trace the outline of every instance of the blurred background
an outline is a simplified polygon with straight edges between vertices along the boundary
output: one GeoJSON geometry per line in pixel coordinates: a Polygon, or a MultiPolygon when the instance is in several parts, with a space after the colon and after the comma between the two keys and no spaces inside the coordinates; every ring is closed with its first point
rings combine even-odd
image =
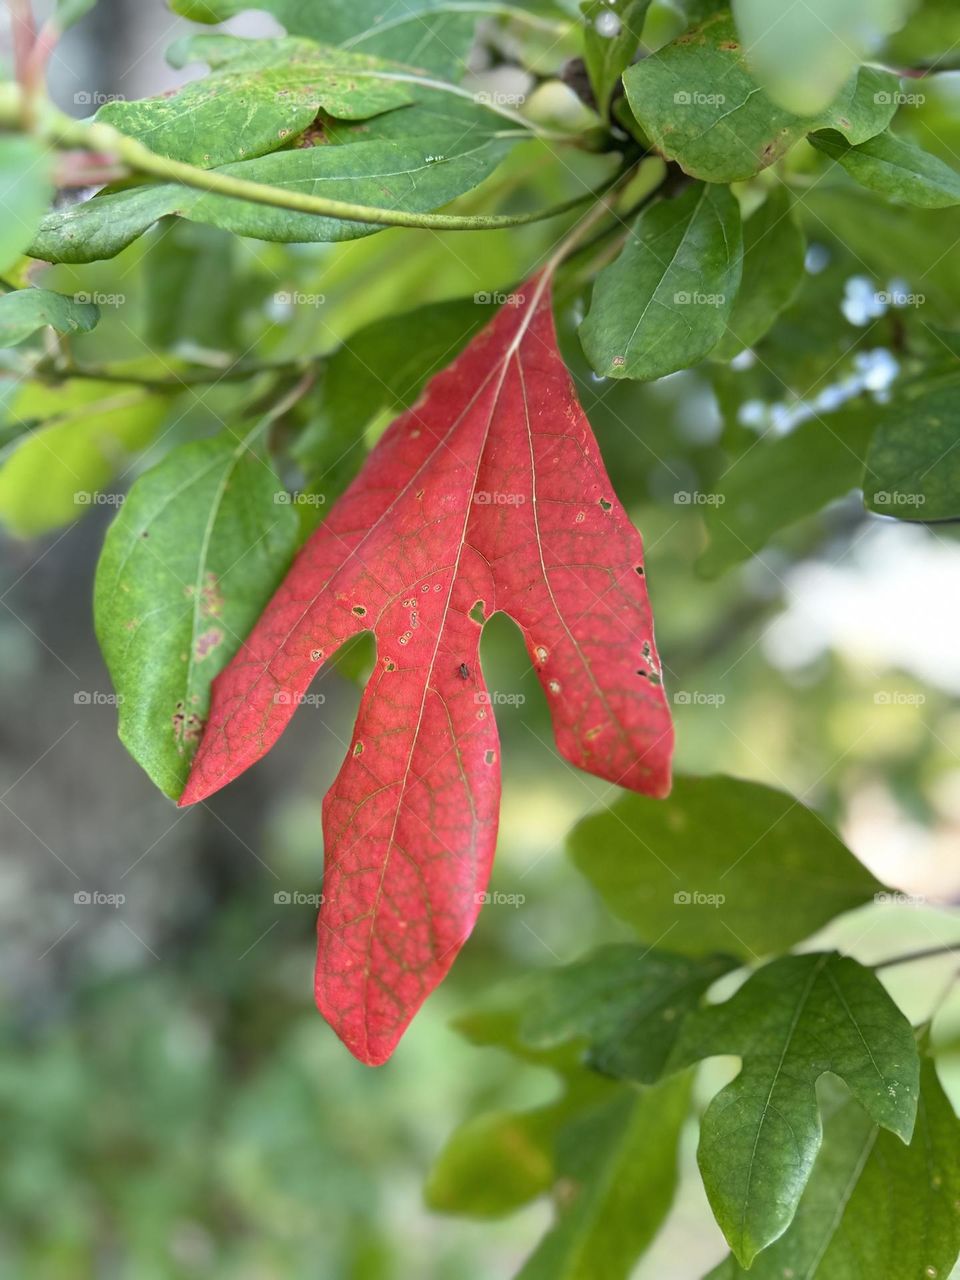
{"type": "MultiPolygon", "coordinates": [[[[0,1275],[40,1280],[84,1277],[395,1280],[491,1280],[513,1274],[550,1219],[544,1202],[505,1222],[472,1223],[429,1213],[421,1191],[432,1161],[456,1124],[486,1108],[538,1102],[557,1089],[549,1075],[459,1039],[447,1022],[502,978],[573,959],[591,946],[624,935],[564,856],[565,833],[614,790],[566,765],[555,755],[543,698],[513,625],[498,616],[484,634],[484,659],[504,744],[504,793],[494,889],[499,891],[443,987],[429,1000],[389,1064],[373,1071],[353,1061],[312,1008],[315,905],[322,874],[321,800],[343,757],[369,653],[327,669],[272,754],[203,809],[180,812],[157,792],[117,741],[112,689],[93,637],[91,595],[96,559],[113,507],[103,503],[44,539],[0,538],[0,997],[3,1001],[0,1112],[7,1156],[0,1167],[0,1275]]],[[[946,907],[960,900],[960,544],[954,526],[917,527],[866,514],[856,493],[780,535],[773,547],[714,581],[696,568],[706,542],[702,510],[678,497],[716,474],[729,383],[750,368],[696,371],[644,386],[603,384],[586,369],[573,329],[583,300],[573,282],[558,309],[562,343],[618,491],[641,529],[668,690],[675,703],[680,771],[731,773],[790,790],[835,823],[859,858],[905,897],[845,916],[818,940],[868,960],[955,939],[946,907]]],[[[229,273],[213,299],[233,349],[281,357],[329,348],[373,317],[433,300],[511,286],[544,249],[546,232],[534,227],[504,235],[439,237],[389,231],[339,248],[231,242],[229,273]],[[324,295],[323,307],[297,308],[276,300],[292,288],[324,295]]],[[[824,225],[811,229],[810,273],[785,347],[803,368],[801,398],[874,376],[897,361],[887,316],[864,314],[856,299],[891,282],[840,250],[824,225]]],[[[84,116],[106,95],[156,94],[199,71],[173,72],[163,50],[191,26],[148,0],[104,0],[65,39],[51,66],[51,94],[64,111],[84,116]]],[[[44,270],[49,288],[98,290],[122,300],[82,348],[87,359],[140,357],[148,340],[143,283],[170,261],[162,230],[105,264],[44,270]]],[[[691,1125],[681,1198],[637,1280],[694,1280],[726,1252],[698,1187],[691,1125]]],[[[169,409],[164,444],[209,433],[248,406],[249,387],[184,392],[169,409]]],[[[914,1019],[928,1015],[951,972],[949,959],[889,972],[890,987],[914,1019]]],[[[525,182],[534,199],[564,198],[566,180],[525,153],[486,184],[525,182]]],[[[960,1003],[948,998],[937,1017],[945,1084],[960,1101],[960,1003]]],[[[782,403],[756,397],[750,429],[785,432],[792,422],[782,403]]],[[[955,138],[941,120],[956,110],[959,76],[938,76],[937,138],[955,138]]],[[[237,34],[265,35],[279,28],[253,12],[226,25],[237,34]]],[[[183,285],[181,331],[188,336],[201,299],[183,285]]],[[[149,451],[121,476],[118,491],[157,458],[149,451]]],[[[583,156],[581,176],[604,172],[605,157],[583,156]]]]}

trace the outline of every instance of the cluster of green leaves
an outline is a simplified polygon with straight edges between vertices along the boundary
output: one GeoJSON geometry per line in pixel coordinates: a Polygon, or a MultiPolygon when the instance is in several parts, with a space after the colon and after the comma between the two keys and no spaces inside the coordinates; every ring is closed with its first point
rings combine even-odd
{"type": "Polygon", "coordinates": [[[558,1073],[564,1087],[558,1100],[536,1110],[475,1117],[453,1135],[432,1171],[427,1197],[438,1210],[481,1217],[508,1213],[547,1191],[555,1194],[558,1220],[520,1275],[624,1280],[668,1213],[675,1188],[679,1140],[689,1107],[689,1068],[714,1056],[737,1057],[739,1072],[712,1099],[700,1119],[698,1163],[710,1204],[733,1252],[710,1279],[752,1273],[783,1276],[785,1269],[824,1280],[845,1276],[851,1258],[870,1258],[870,1275],[948,1275],[960,1249],[955,1197],[960,1184],[959,1126],[924,1047],[871,968],[829,951],[781,955],[841,912],[867,903],[881,888],[818,816],[781,792],[720,777],[679,779],[667,802],[626,796],[612,810],[586,819],[571,834],[568,851],[612,911],[630,924],[638,940],[602,947],[570,965],[532,975],[456,1025],[467,1038],[558,1073]],[[656,1180],[644,1195],[624,1166],[637,1160],[656,1180]],[[632,1117],[644,1117],[644,1136],[637,1138],[632,1117]],[[620,1122],[604,1129],[601,1108],[620,1122]],[[724,997],[704,1002],[716,983],[724,997]],[[492,1174],[509,1163],[510,1178],[492,1174]]]}

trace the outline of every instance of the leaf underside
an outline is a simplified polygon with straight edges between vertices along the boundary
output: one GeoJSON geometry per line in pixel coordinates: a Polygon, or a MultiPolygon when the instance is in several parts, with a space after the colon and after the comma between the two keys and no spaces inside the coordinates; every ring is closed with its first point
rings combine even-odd
{"type": "Polygon", "coordinates": [[[317,1005],[353,1053],[369,1064],[385,1061],[423,1000],[444,976],[476,920],[495,845],[500,786],[498,735],[478,660],[482,621],[501,609],[519,625],[550,706],[558,748],[571,763],[612,782],[656,796],[668,792],[672,729],[661,681],[643,572],[641,541],[612,490],[593,435],[557,349],[547,276],[532,279],[453,364],[430,382],[421,402],[394,422],[352,485],[308,543],[241,650],[214,683],[210,718],[181,804],[196,802],[228,782],[270,750],[320,666],[350,637],[371,629],[377,639],[378,661],[364,694],[347,757],[324,804],[325,874],[316,977],[317,1005]]]}

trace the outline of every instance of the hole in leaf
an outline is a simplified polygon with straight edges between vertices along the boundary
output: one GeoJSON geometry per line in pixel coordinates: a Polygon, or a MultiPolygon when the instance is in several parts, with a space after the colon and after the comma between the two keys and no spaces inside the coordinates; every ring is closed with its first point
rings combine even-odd
{"type": "Polygon", "coordinates": [[[641,577],[645,576],[645,571],[643,565],[637,565],[636,568],[636,573],[641,577]]]}
{"type": "Polygon", "coordinates": [[[599,499],[599,504],[604,511],[609,511],[612,507],[612,503],[604,498],[599,499]]]}
{"type": "Polygon", "coordinates": [[[358,741],[355,745],[353,751],[354,757],[359,757],[363,752],[363,743],[358,741]]]}
{"type": "Polygon", "coordinates": [[[352,607],[352,611],[356,616],[361,617],[365,616],[367,611],[365,607],[358,604],[352,607]]]}
{"type": "Polygon", "coordinates": [[[486,620],[485,613],[485,601],[478,599],[471,608],[468,615],[472,620],[482,626],[486,620]]]}
{"type": "Polygon", "coordinates": [[[495,761],[496,756],[494,750],[487,750],[484,757],[486,765],[492,765],[495,761]]]}

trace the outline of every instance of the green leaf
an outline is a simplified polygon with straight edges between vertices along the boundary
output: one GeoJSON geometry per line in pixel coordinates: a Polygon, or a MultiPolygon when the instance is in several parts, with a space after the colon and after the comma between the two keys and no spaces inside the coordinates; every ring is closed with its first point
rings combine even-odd
{"type": "Polygon", "coordinates": [[[93,303],[68,297],[62,294],[38,288],[28,288],[0,295],[0,347],[13,347],[44,326],[51,326],[61,333],[87,332],[97,324],[100,315],[99,308],[93,303]]]}
{"type": "Polygon", "coordinates": [[[804,278],[805,238],[793,214],[792,201],[787,187],[777,186],[743,226],[744,250],[742,279],[725,335],[714,353],[716,359],[729,360],[742,349],[752,347],[770,329],[778,315],[792,300],[804,278]]]}
{"type": "Polygon", "coordinates": [[[623,1089],[611,1100],[579,1115],[564,1128],[557,1140],[558,1220],[520,1271],[516,1280],[627,1280],[639,1256],[650,1243],[669,1211],[677,1181],[677,1144],[689,1103],[689,1080],[681,1074],[651,1089],[623,1089]]]}
{"type": "Polygon", "coordinates": [[[950,374],[931,383],[923,380],[902,390],[884,411],[872,439],[863,482],[865,505],[877,513],[905,520],[935,521],[960,518],[960,375],[950,374]]]}
{"type": "Polygon", "coordinates": [[[861,185],[886,197],[923,208],[943,208],[960,203],[960,175],[937,157],[887,131],[853,148],[835,131],[810,134],[810,142],[818,149],[842,165],[861,185]]]}
{"type": "Polygon", "coordinates": [[[191,344],[212,351],[235,350],[237,322],[243,306],[234,274],[236,242],[232,236],[218,229],[174,218],[160,222],[155,240],[149,245],[142,262],[143,295],[146,312],[144,337],[149,347],[170,349],[182,344],[191,344]]]}
{"type": "Polygon", "coordinates": [[[32,138],[21,135],[0,135],[0,207],[4,211],[0,223],[0,272],[6,272],[27,249],[54,196],[51,153],[32,138]]]}
{"type": "Polygon", "coordinates": [[[594,884],[610,911],[633,927],[644,942],[686,954],[730,953],[747,958],[780,951],[809,936],[838,914],[866,903],[882,887],[817,815],[787,794],[755,783],[720,776],[676,778],[671,796],[662,801],[626,794],[608,810],[585,818],[572,830],[567,846],[578,869],[594,884]]]}
{"type": "Polygon", "coordinates": [[[702,1118],[698,1158],[702,1179],[716,1218],[741,1266],[749,1267],[758,1253],[780,1237],[792,1221],[822,1140],[816,1085],[825,1072],[839,1077],[875,1122],[907,1143],[912,1136],[919,1092],[919,1058],[912,1029],[872,971],[836,953],[815,953],[781,958],[756,971],[729,1001],[691,1014],[682,1028],[675,1059],[678,1066],[716,1055],[735,1055],[743,1061],[740,1073],[711,1102],[702,1118]]]}
{"type": "MultiPolygon", "coordinates": [[[[452,111],[447,134],[389,139],[373,135],[374,120],[368,128],[369,141],[280,152],[222,167],[218,172],[252,181],[282,186],[290,190],[379,207],[420,212],[433,210],[476,186],[495,168],[516,139],[516,131],[500,131],[501,119],[476,107],[472,125],[452,111]]],[[[382,228],[373,225],[283,210],[171,184],[151,184],[104,196],[47,215],[31,248],[31,255],[55,262],[88,262],[116,255],[160,218],[175,213],[194,221],[216,226],[240,235],[282,242],[335,242],[367,236],[382,228]]],[[[419,118],[419,107],[411,107],[411,128],[419,118]]]]}
{"type": "Polygon", "coordinates": [[[587,1064],[603,1074],[650,1084],[660,1079],[671,1056],[686,1013],[695,1008],[710,985],[737,964],[722,956],[699,960],[629,944],[617,944],[599,948],[578,962],[542,973],[519,1025],[522,1041],[536,1048],[550,1048],[574,1039],[588,1042],[587,1064]]]}
{"type": "Polygon", "coordinates": [[[899,210],[892,213],[889,204],[874,194],[849,185],[839,186],[820,182],[806,191],[797,209],[805,221],[811,238],[824,241],[854,255],[861,272],[866,269],[883,282],[904,281],[922,309],[923,321],[955,326],[960,316],[960,251],[956,215],[952,210],[899,210]]]}
{"type": "Polygon", "coordinates": [[[742,252],[739,206],[727,187],[697,183],[675,200],[658,200],[641,213],[619,258],[607,266],[597,278],[590,310],[580,330],[583,348],[595,371],[603,376],[651,380],[695,364],[709,354],[723,336],[740,281],[742,252]]]}
{"type": "Polygon", "coordinates": [[[97,636],[119,698],[119,733],[126,747],[159,788],[174,798],[180,795],[208,708],[210,683],[241,644],[286,569],[296,545],[299,524],[294,507],[277,499],[283,490],[272,468],[254,449],[265,422],[241,438],[230,431],[173,449],[160,464],[139,477],[107,535],[95,578],[95,615],[97,636]]]}
{"type": "Polygon", "coordinates": [[[752,71],[775,102],[799,114],[810,115],[827,107],[860,60],[875,51],[884,35],[902,25],[913,5],[913,0],[807,0],[795,5],[773,5],[767,0],[732,0],[732,7],[752,71]]]}
{"type": "Polygon", "coordinates": [[[960,11],[953,0],[918,0],[907,24],[891,39],[886,53],[891,64],[906,67],[921,66],[933,66],[939,69],[956,69],[956,53],[960,38],[960,11]]]}
{"type": "Polygon", "coordinates": [[[175,48],[177,66],[204,60],[214,69],[208,76],[189,82],[174,94],[139,100],[109,102],[100,108],[95,119],[110,124],[148,146],[153,152],[198,166],[213,167],[266,154],[287,145],[310,126],[321,109],[341,119],[360,120],[412,102],[411,88],[396,78],[400,69],[374,58],[293,38],[246,40],[225,35],[196,37],[175,48]]]}
{"type": "Polygon", "coordinates": [[[132,455],[150,443],[168,408],[164,399],[139,389],[92,381],[71,380],[54,387],[30,383],[19,392],[7,414],[8,422],[29,429],[5,452],[0,474],[0,518],[17,536],[33,537],[82,517],[98,499],[97,494],[121,471],[132,455]]]}
{"type": "Polygon", "coordinates": [[[451,1136],[432,1167],[425,1188],[426,1203],[435,1212],[454,1213],[480,1219],[498,1218],[513,1212],[550,1189],[555,1179],[553,1143],[566,1114],[564,1107],[550,1106],[526,1112],[490,1112],[468,1121],[451,1136]]]}
{"type": "Polygon", "coordinates": [[[677,161],[688,174],[712,182],[744,181],[767,167],[813,129],[836,128],[852,143],[860,143],[884,129],[894,114],[899,81],[894,74],[865,67],[849,79],[834,102],[818,117],[801,117],[773,103],[751,74],[729,12],[722,12],[625,71],[624,82],[632,112],[664,157],[677,161]]]}
{"type": "Polygon", "coordinates": [[[263,0],[251,6],[250,0],[172,0],[172,10],[198,22],[216,23],[254,7],[271,12],[291,35],[301,35],[359,52],[386,57],[445,76],[459,76],[463,71],[479,17],[496,15],[504,6],[487,3],[461,3],[457,0],[397,0],[386,6],[382,0],[352,0],[348,3],[318,3],[314,0],[263,0]]]}
{"type": "Polygon", "coordinates": [[[591,85],[600,113],[606,115],[612,94],[626,68],[632,61],[638,48],[650,0],[585,0],[581,7],[585,24],[584,41],[585,61],[591,85]]]}
{"type": "Polygon", "coordinates": [[[415,402],[428,379],[452,361],[479,329],[491,319],[492,308],[481,300],[465,299],[429,304],[403,314],[383,317],[353,334],[327,361],[310,423],[295,444],[294,453],[310,484],[318,487],[330,498],[340,491],[363,460],[364,431],[376,420],[388,421],[415,402]]]}
{"type": "Polygon", "coordinates": [[[56,15],[56,22],[59,29],[64,32],[72,26],[95,7],[97,0],[57,0],[56,15]]]}
{"type": "Polygon", "coordinates": [[[836,1098],[832,1112],[826,1117],[823,1145],[789,1231],[757,1258],[748,1273],[731,1257],[711,1272],[707,1280],[780,1280],[790,1275],[810,1280],[900,1280],[904,1277],[949,1277],[960,1247],[957,1205],[960,1200],[960,1124],[940,1084],[932,1061],[926,1057],[921,1064],[920,1097],[915,1130],[909,1147],[877,1127],[859,1105],[848,1097],[836,1098]]]}
{"type": "Polygon", "coordinates": [[[871,406],[846,409],[805,421],[786,435],[760,440],[745,449],[741,456],[732,460],[712,487],[715,503],[704,507],[704,518],[711,542],[698,561],[698,569],[708,576],[719,574],[759,553],[775,534],[862,485],[864,460],[879,410],[871,406]]]}

